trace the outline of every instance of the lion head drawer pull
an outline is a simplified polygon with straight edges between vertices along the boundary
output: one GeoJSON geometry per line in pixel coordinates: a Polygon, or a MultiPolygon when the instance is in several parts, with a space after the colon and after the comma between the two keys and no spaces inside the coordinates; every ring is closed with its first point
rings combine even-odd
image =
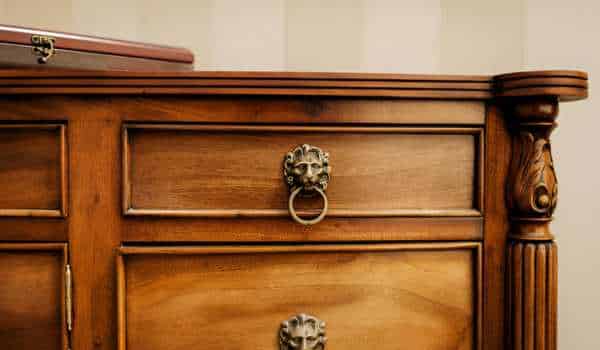
{"type": "Polygon", "coordinates": [[[317,147],[306,144],[302,144],[286,154],[284,161],[284,178],[290,190],[290,194],[288,206],[291,217],[297,222],[304,225],[313,225],[323,220],[327,213],[328,207],[328,200],[325,193],[330,177],[329,154],[317,147]],[[317,217],[310,219],[303,219],[299,217],[294,207],[295,198],[299,195],[303,197],[313,197],[318,194],[323,198],[323,207],[320,213],[317,217]]]}
{"type": "Polygon", "coordinates": [[[281,323],[279,333],[279,338],[280,350],[324,350],[327,339],[325,336],[325,322],[313,316],[305,314],[299,314],[281,323]]]}

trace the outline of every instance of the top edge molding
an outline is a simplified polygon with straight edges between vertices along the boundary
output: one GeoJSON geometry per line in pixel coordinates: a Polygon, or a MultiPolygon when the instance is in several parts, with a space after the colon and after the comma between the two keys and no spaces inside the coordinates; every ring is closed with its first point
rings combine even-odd
{"type": "Polygon", "coordinates": [[[582,71],[562,70],[519,72],[491,76],[477,75],[432,75],[410,74],[300,72],[245,72],[223,71],[160,72],[90,71],[0,68],[0,93],[7,94],[131,94],[135,95],[150,94],[185,95],[277,95],[408,98],[487,100],[497,98],[548,96],[556,97],[562,101],[571,101],[586,98],[588,93],[588,74],[582,71]]]}

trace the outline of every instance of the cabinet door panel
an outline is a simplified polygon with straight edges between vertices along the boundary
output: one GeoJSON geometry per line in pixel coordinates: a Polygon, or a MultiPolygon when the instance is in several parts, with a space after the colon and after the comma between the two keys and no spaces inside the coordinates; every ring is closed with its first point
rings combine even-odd
{"type": "Polygon", "coordinates": [[[0,342],[3,350],[54,350],[67,348],[64,306],[64,274],[66,254],[66,245],[60,244],[0,244],[0,342]]]}
{"type": "Polygon", "coordinates": [[[37,124],[0,124],[0,216],[16,216],[63,217],[67,215],[66,199],[67,195],[66,125],[60,124],[35,123],[37,124]]]}

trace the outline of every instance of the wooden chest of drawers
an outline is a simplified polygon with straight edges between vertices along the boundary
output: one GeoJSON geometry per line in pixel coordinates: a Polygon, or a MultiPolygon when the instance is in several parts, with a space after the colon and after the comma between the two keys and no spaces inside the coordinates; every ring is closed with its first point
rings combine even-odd
{"type": "Polygon", "coordinates": [[[0,324],[0,341],[7,349],[261,349],[545,349],[556,349],[556,246],[548,227],[558,197],[549,140],[560,103],[587,97],[587,74],[574,71],[550,71],[507,74],[493,77],[309,73],[131,73],[0,70],[0,324]]]}

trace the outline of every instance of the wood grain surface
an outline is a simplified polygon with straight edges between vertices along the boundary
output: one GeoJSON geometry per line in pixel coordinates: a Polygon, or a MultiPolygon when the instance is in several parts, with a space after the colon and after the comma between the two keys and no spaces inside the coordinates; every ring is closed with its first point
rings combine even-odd
{"type": "MultiPolygon", "coordinates": [[[[9,324],[0,316],[0,339],[14,348],[93,350],[133,349],[275,349],[278,324],[298,312],[310,312],[330,323],[328,348],[425,349],[554,349],[556,342],[556,249],[548,228],[551,212],[533,217],[519,191],[509,222],[506,185],[512,146],[508,134],[523,129],[544,144],[541,161],[527,163],[551,169],[548,135],[560,101],[583,99],[587,94],[587,74],[574,71],[527,72],[497,76],[452,76],[340,73],[166,72],[96,72],[2,69],[0,73],[0,185],[0,211],[14,216],[0,216],[0,267],[0,297],[0,315],[10,315],[9,324]],[[283,154],[302,140],[288,140],[299,135],[332,153],[332,200],[338,213],[311,227],[299,226],[286,216],[239,217],[239,210],[284,210],[277,199],[288,195],[280,177],[283,154]],[[62,328],[65,311],[51,302],[64,292],[39,285],[39,281],[59,281],[68,243],[74,281],[75,324],[70,335],[62,328]],[[143,210],[184,211],[188,216],[123,216],[123,185],[129,177],[131,204],[145,204],[143,210]],[[197,216],[196,210],[216,210],[229,217],[197,216]],[[349,185],[363,186],[357,194],[340,189],[349,185]],[[123,125],[137,127],[123,139],[123,125]],[[30,332],[35,337],[11,336],[30,332]],[[13,305],[23,303],[22,313],[13,305]]],[[[535,180],[552,190],[549,170],[535,180]]],[[[551,197],[540,196],[537,204],[554,203],[555,191],[551,197]]],[[[536,153],[521,152],[525,159],[536,159],[536,153]]]]}
{"type": "Polygon", "coordinates": [[[10,244],[0,243],[0,301],[0,342],[2,349],[11,350],[37,349],[44,350],[66,350],[68,346],[67,341],[64,313],[64,281],[63,277],[66,260],[66,244],[10,244]]]}
{"type": "Polygon", "coordinates": [[[506,181],[510,162],[511,146],[508,126],[501,108],[496,104],[489,104],[487,108],[486,131],[485,210],[483,251],[485,258],[483,283],[484,287],[483,299],[484,303],[484,349],[489,350],[505,350],[506,335],[505,330],[505,307],[508,306],[505,299],[506,259],[506,250],[509,227],[506,203],[506,181]]]}
{"type": "Polygon", "coordinates": [[[0,71],[0,93],[9,94],[148,94],[204,95],[208,94],[241,95],[334,96],[413,98],[468,100],[489,100],[497,98],[553,96],[563,101],[574,101],[586,98],[588,93],[587,82],[588,77],[586,72],[565,70],[523,72],[491,76],[423,75],[362,73],[257,72],[136,72],[92,71],[62,71],[10,69],[0,71]],[[530,81],[518,84],[514,81],[530,81]]]}
{"type": "Polygon", "coordinates": [[[281,322],[298,313],[309,313],[327,322],[328,349],[370,348],[383,349],[477,349],[479,281],[479,244],[459,244],[403,245],[226,247],[170,248],[123,248],[117,265],[123,264],[119,282],[121,333],[127,339],[120,342],[121,350],[152,349],[276,349],[277,333],[281,322]]]}
{"type": "MultiPolygon", "coordinates": [[[[288,190],[282,178],[282,163],[284,155],[299,144],[306,143],[320,147],[330,154],[330,163],[333,168],[331,181],[327,191],[331,217],[418,216],[478,216],[480,191],[479,148],[482,130],[474,128],[377,128],[209,126],[197,125],[138,125],[125,126],[124,145],[124,210],[127,215],[185,216],[204,217],[248,217],[287,216],[288,190]]],[[[316,199],[298,202],[299,209],[317,209],[320,204],[316,199]]]]}
{"type": "Polygon", "coordinates": [[[51,124],[0,124],[0,216],[39,216],[54,217],[66,215],[67,178],[65,126],[60,124],[51,124]]]}

